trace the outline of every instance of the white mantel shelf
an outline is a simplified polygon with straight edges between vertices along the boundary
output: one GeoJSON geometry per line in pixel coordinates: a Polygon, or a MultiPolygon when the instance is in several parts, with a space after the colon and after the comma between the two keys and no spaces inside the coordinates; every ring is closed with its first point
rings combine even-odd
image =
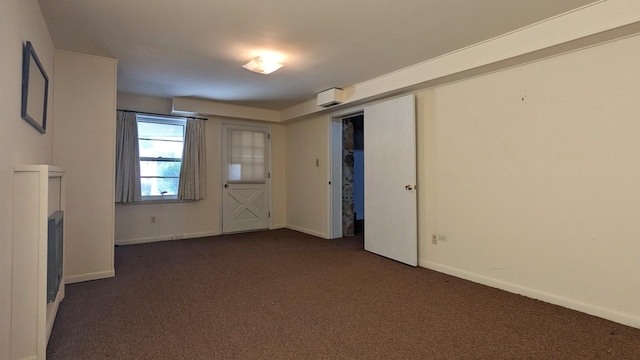
{"type": "Polygon", "coordinates": [[[15,165],[14,170],[16,172],[35,172],[43,174],[47,174],[48,177],[62,177],[65,172],[61,167],[50,165],[15,165]]]}
{"type": "Polygon", "coordinates": [[[11,359],[46,359],[46,347],[60,302],[64,297],[64,276],[61,282],[57,297],[52,303],[47,303],[47,256],[48,216],[55,211],[64,209],[65,188],[63,178],[65,172],[62,168],[50,165],[14,165],[14,204],[13,215],[14,219],[12,296],[11,343],[11,359]]]}

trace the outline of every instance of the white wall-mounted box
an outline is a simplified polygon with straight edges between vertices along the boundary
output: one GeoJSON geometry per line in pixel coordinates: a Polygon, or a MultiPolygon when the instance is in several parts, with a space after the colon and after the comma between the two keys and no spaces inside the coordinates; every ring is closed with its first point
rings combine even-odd
{"type": "Polygon", "coordinates": [[[329,107],[337,105],[343,103],[345,99],[344,90],[336,88],[332,88],[322,92],[317,95],[317,105],[323,107],[329,107]]]}

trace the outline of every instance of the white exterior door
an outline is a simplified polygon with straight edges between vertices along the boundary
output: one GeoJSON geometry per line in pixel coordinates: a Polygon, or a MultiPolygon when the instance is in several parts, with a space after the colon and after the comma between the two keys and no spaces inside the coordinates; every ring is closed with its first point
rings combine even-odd
{"type": "Polygon", "coordinates": [[[364,246],[366,250],[417,267],[417,217],[415,103],[413,94],[365,107],[364,126],[364,134],[365,218],[364,246]]]}
{"type": "Polygon", "coordinates": [[[223,124],[223,171],[222,192],[223,200],[222,233],[229,233],[265,229],[269,228],[269,212],[270,207],[269,184],[269,129],[265,127],[258,127],[223,124]]]}

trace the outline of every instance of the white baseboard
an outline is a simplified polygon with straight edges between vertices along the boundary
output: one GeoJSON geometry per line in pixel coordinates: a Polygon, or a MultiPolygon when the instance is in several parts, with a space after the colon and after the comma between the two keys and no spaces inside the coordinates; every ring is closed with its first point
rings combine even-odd
{"type": "Polygon", "coordinates": [[[297,231],[307,234],[326,239],[330,239],[326,233],[322,233],[317,231],[304,228],[292,225],[287,225],[286,228],[297,231]]]}
{"type": "Polygon", "coordinates": [[[130,245],[146,243],[165,241],[178,240],[196,238],[221,235],[221,232],[213,232],[208,232],[186,233],[181,233],[162,235],[157,236],[140,238],[128,239],[115,240],[115,245],[130,245]]]}
{"type": "Polygon", "coordinates": [[[287,228],[286,224],[272,224],[270,228],[268,229],[273,230],[287,228]]]}
{"type": "Polygon", "coordinates": [[[69,284],[87,281],[102,279],[113,277],[115,276],[115,270],[111,270],[107,271],[98,272],[73,275],[65,275],[65,284],[69,284]]]}
{"type": "Polygon", "coordinates": [[[542,291],[512,283],[473,273],[459,269],[423,260],[419,260],[419,266],[478,283],[528,297],[564,307],[633,327],[640,328],[640,318],[632,315],[596,306],[542,291]]]}

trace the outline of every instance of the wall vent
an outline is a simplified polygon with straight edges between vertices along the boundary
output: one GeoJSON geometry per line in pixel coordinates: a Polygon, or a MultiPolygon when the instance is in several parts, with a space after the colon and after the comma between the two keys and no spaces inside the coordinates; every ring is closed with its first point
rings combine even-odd
{"type": "Polygon", "coordinates": [[[333,88],[322,92],[317,95],[317,105],[323,107],[329,107],[333,106],[338,105],[344,102],[344,90],[336,88],[333,88]]]}

